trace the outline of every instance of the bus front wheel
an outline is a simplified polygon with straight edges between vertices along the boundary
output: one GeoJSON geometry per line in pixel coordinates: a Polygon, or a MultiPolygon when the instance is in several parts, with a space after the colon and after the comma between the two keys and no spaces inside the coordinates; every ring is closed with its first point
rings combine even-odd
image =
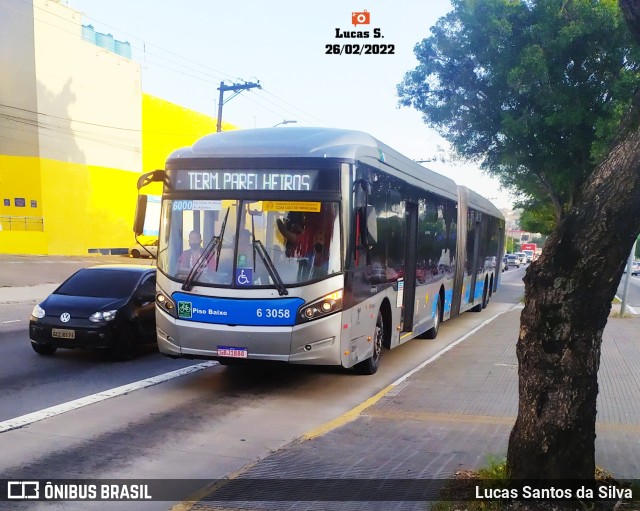
{"type": "Polygon", "coordinates": [[[373,353],[369,358],[355,365],[354,369],[357,374],[367,375],[371,375],[376,373],[379,367],[381,358],[384,338],[384,321],[382,311],[378,311],[378,314],[375,327],[373,339],[373,353]]]}

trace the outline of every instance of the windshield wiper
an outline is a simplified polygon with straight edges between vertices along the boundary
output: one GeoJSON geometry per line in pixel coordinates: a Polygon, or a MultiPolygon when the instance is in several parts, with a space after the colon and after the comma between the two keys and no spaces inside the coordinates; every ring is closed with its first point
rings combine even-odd
{"type": "Polygon", "coordinates": [[[288,291],[264,246],[260,240],[256,240],[255,235],[255,228],[253,216],[249,211],[249,206],[247,203],[247,211],[251,217],[251,232],[253,252],[253,271],[255,271],[256,263],[255,259],[256,251],[261,259],[274,283],[277,290],[280,296],[288,294],[288,291]]]}
{"type": "Polygon", "coordinates": [[[227,208],[226,215],[225,213],[225,218],[221,227],[219,238],[220,242],[217,246],[216,253],[216,260],[215,271],[217,272],[219,264],[220,255],[222,246],[222,242],[226,228],[227,221],[229,213],[230,208],[227,208]]]}
{"type": "Polygon", "coordinates": [[[186,278],[182,286],[182,290],[188,291],[192,289],[195,278],[200,275],[201,272],[204,267],[209,261],[215,250],[216,252],[216,265],[215,270],[217,271],[223,237],[230,208],[228,208],[220,232],[219,236],[213,236],[204,249],[200,257],[196,261],[186,278]]]}
{"type": "Polygon", "coordinates": [[[281,278],[271,259],[261,241],[253,239],[254,254],[257,252],[264,264],[268,272],[274,283],[279,295],[287,295],[288,291],[281,278]]]}

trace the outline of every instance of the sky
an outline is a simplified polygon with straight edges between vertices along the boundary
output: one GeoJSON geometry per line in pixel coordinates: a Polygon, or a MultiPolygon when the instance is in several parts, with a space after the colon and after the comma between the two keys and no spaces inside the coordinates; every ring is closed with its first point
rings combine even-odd
{"type": "Polygon", "coordinates": [[[225,92],[222,119],[243,128],[270,127],[287,120],[293,125],[333,127],[365,131],[413,160],[432,160],[424,165],[489,198],[500,208],[511,208],[514,199],[474,164],[465,164],[448,159],[448,144],[432,129],[426,126],[419,112],[411,108],[399,107],[396,86],[418,63],[413,52],[414,45],[430,35],[430,26],[452,9],[448,0],[326,0],[320,2],[285,0],[244,0],[240,2],[204,0],[61,0],[70,7],[83,13],[83,24],[91,24],[96,31],[113,34],[116,39],[131,42],[134,59],[142,65],[142,88],[144,92],[217,118],[220,82],[226,85],[258,81],[263,89],[248,89],[233,97],[231,92],[225,92]],[[327,54],[327,45],[358,44],[393,44],[394,53],[381,55],[327,54]],[[369,31],[369,39],[336,37],[336,28],[341,33],[352,31],[369,31]],[[352,13],[367,11],[370,24],[352,25],[352,13]],[[373,31],[380,29],[381,38],[373,39],[373,31]]]}

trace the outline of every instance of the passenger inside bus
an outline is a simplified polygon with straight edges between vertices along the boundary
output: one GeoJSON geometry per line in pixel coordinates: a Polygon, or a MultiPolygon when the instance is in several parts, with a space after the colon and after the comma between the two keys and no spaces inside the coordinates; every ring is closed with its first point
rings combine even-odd
{"type": "Polygon", "coordinates": [[[189,233],[189,249],[183,251],[179,257],[178,261],[179,273],[188,273],[194,265],[197,260],[203,253],[202,240],[200,233],[194,230],[189,233]]]}
{"type": "Polygon", "coordinates": [[[325,223],[323,213],[311,213],[304,215],[298,212],[289,212],[285,221],[278,219],[277,224],[278,230],[286,240],[285,251],[286,258],[298,258],[298,275],[297,280],[301,282],[310,278],[316,278],[326,275],[329,256],[328,248],[325,239],[330,238],[332,222],[325,223]]]}
{"type": "Polygon", "coordinates": [[[284,220],[278,218],[276,222],[279,231],[285,239],[285,253],[286,257],[295,257],[299,249],[300,242],[305,228],[305,218],[303,213],[297,212],[289,212],[284,220]]]}

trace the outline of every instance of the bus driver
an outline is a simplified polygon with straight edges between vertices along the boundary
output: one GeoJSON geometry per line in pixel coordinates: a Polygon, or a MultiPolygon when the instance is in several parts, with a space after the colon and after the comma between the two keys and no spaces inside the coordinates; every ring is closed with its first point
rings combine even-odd
{"type": "Polygon", "coordinates": [[[191,231],[189,234],[189,249],[183,251],[178,260],[179,271],[189,271],[194,265],[203,252],[202,243],[202,239],[200,233],[196,231],[191,231]]]}

